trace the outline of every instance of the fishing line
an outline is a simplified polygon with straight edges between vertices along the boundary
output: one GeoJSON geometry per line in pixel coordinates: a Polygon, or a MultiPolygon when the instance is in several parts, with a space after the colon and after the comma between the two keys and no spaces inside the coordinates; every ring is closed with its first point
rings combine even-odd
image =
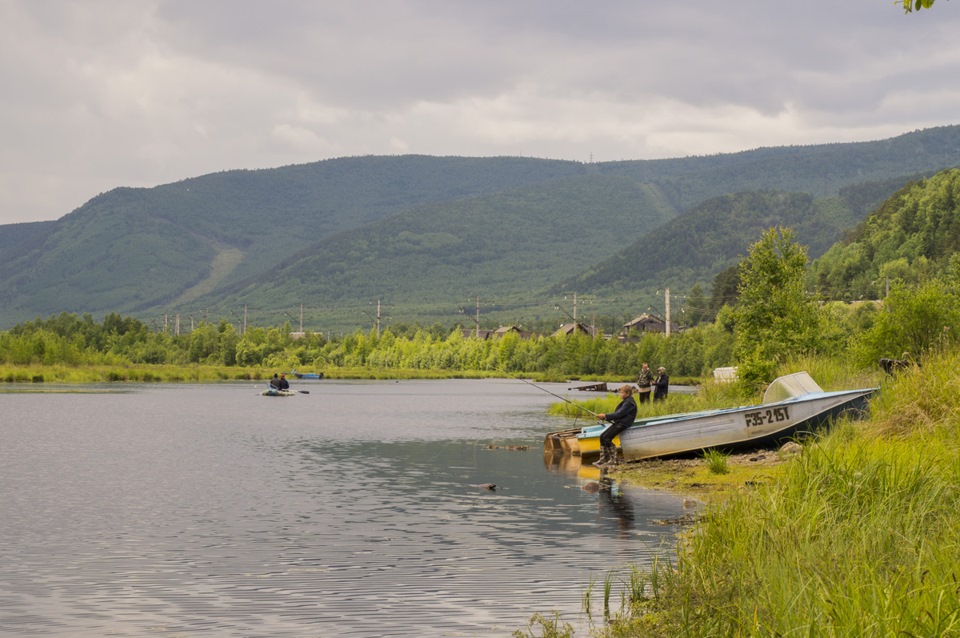
{"type": "Polygon", "coordinates": [[[556,394],[529,381],[525,379],[521,378],[520,380],[538,389],[564,401],[594,416],[599,420],[601,420],[598,414],[587,409],[566,398],[556,394]]]}

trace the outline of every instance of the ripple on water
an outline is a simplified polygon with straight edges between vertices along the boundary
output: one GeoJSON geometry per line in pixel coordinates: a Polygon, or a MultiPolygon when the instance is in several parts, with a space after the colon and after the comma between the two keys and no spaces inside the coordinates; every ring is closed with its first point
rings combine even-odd
{"type": "Polygon", "coordinates": [[[575,469],[546,467],[538,449],[544,432],[558,427],[543,411],[550,398],[522,383],[465,381],[432,383],[310,385],[311,395],[280,402],[253,396],[246,385],[145,387],[121,394],[5,395],[0,468],[0,636],[140,636],[175,635],[293,637],[314,636],[503,636],[524,625],[534,612],[560,610],[568,621],[577,619],[585,586],[626,560],[645,562],[672,530],[649,523],[682,514],[682,504],[672,497],[624,486],[592,495],[578,488],[587,480],[575,469]],[[530,445],[528,452],[486,448],[490,442],[530,445]],[[476,488],[483,483],[497,483],[495,492],[476,488]]]}

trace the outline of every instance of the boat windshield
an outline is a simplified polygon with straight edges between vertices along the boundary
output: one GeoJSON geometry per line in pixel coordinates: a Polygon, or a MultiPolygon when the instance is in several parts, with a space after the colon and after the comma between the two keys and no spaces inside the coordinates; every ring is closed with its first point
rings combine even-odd
{"type": "Polygon", "coordinates": [[[780,377],[773,381],[768,387],[764,394],[763,401],[764,404],[772,403],[817,392],[823,392],[822,388],[805,372],[800,372],[780,377]]]}

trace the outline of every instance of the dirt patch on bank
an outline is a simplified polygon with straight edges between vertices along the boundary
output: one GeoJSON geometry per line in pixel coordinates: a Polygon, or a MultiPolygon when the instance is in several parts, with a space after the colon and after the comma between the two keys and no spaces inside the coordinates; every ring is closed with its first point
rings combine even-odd
{"type": "Polygon", "coordinates": [[[787,446],[781,449],[730,455],[726,456],[727,473],[719,473],[712,470],[708,461],[703,458],[658,459],[627,463],[619,471],[623,479],[633,484],[675,492],[686,497],[706,502],[714,502],[746,489],[750,489],[775,481],[784,462],[799,451],[799,445],[794,449],[787,446]]]}

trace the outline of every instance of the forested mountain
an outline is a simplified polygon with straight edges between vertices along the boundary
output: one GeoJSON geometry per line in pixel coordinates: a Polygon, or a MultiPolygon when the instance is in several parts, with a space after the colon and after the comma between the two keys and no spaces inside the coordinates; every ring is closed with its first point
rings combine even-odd
{"type": "Polygon", "coordinates": [[[960,126],[950,126],[921,130],[884,140],[852,144],[831,144],[765,148],[717,156],[648,161],[615,162],[607,165],[605,170],[658,185],[677,207],[686,209],[716,195],[755,190],[769,190],[810,193],[817,197],[835,195],[846,186],[863,182],[881,182],[889,178],[931,171],[958,165],[957,154],[960,149],[960,126]]]}
{"type": "Polygon", "coordinates": [[[615,243],[619,236],[637,234],[635,227],[656,228],[677,213],[662,202],[655,189],[622,177],[587,175],[548,185],[529,186],[501,193],[412,209],[375,224],[327,238],[287,260],[268,273],[225,289],[223,298],[207,297],[227,306],[245,302],[259,307],[276,302],[278,290],[282,290],[281,304],[290,309],[305,299],[324,299],[332,305],[356,303],[357,299],[389,298],[393,304],[412,297],[419,304],[454,307],[476,294],[494,295],[501,304],[522,298],[582,269],[598,254],[600,247],[615,243]]]}
{"type": "Polygon", "coordinates": [[[592,312],[629,313],[658,287],[706,282],[744,251],[764,224],[778,220],[796,227],[818,255],[910,176],[960,165],[960,125],[920,131],[880,142],[777,148],[705,157],[589,164],[527,158],[478,158],[414,156],[345,158],[266,170],[221,172],[147,189],[119,188],[98,196],[56,222],[0,226],[0,327],[61,311],[102,315],[112,311],[151,319],[166,313],[213,318],[234,317],[244,305],[252,321],[277,322],[303,304],[323,327],[349,329],[364,321],[359,312],[378,298],[391,306],[395,320],[451,322],[450,311],[476,296],[489,300],[483,308],[488,321],[516,321],[551,313],[561,291],[576,291],[593,305],[592,312]]]}
{"type": "Polygon", "coordinates": [[[843,188],[838,196],[815,198],[810,193],[790,193],[767,191],[742,192],[709,199],[661,226],[597,265],[554,288],[555,292],[565,289],[590,290],[595,294],[614,296],[641,287],[687,287],[697,282],[706,287],[717,273],[737,263],[764,230],[777,226],[790,227],[797,231],[797,241],[807,246],[811,259],[820,256],[840,238],[845,230],[854,227],[865,215],[911,178],[899,177],[881,182],[868,182],[843,188]]]}
{"type": "Polygon", "coordinates": [[[841,242],[837,243],[812,264],[810,271],[811,282],[824,297],[840,299],[880,298],[889,282],[900,280],[912,283],[925,276],[949,274],[955,278],[960,275],[960,169],[952,169],[907,185],[886,201],[841,242]]]}
{"type": "Polygon", "coordinates": [[[413,206],[461,199],[533,183],[544,183],[585,173],[580,163],[514,158],[483,159],[406,156],[351,158],[267,170],[222,172],[148,189],[119,188],[100,195],[58,221],[35,225],[0,226],[0,321],[20,320],[67,310],[72,312],[153,314],[169,307],[199,287],[201,293],[271,269],[280,260],[327,236],[373,223],[413,206]]]}

